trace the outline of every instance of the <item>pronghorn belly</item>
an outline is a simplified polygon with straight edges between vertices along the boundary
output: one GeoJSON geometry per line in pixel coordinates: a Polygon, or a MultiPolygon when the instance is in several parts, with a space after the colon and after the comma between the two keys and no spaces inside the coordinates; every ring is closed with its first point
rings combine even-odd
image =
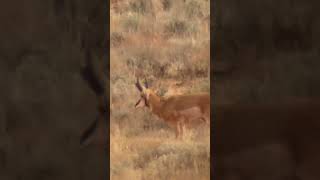
{"type": "Polygon", "coordinates": [[[185,125],[185,127],[189,129],[194,128],[196,128],[200,126],[201,125],[205,125],[207,124],[204,118],[197,118],[193,119],[188,119],[185,125]]]}
{"type": "Polygon", "coordinates": [[[179,115],[182,116],[186,117],[188,119],[200,119],[203,115],[200,108],[198,107],[194,107],[190,108],[182,110],[179,111],[179,115]]]}
{"type": "Polygon", "coordinates": [[[179,115],[178,112],[174,111],[171,111],[173,112],[167,114],[167,115],[161,118],[167,123],[169,127],[174,128],[175,128],[179,125],[178,124],[185,120],[183,116],[179,115]]]}
{"type": "Polygon", "coordinates": [[[170,127],[175,128],[176,128],[178,124],[184,125],[188,128],[189,127],[194,127],[205,122],[204,119],[204,115],[201,110],[200,107],[195,106],[190,108],[181,110],[168,112],[163,115],[162,118],[170,127]]]}
{"type": "Polygon", "coordinates": [[[181,116],[185,117],[186,121],[186,125],[189,127],[199,126],[197,125],[204,123],[205,123],[206,119],[205,119],[204,115],[199,107],[191,107],[193,108],[186,109],[179,112],[181,116]]]}

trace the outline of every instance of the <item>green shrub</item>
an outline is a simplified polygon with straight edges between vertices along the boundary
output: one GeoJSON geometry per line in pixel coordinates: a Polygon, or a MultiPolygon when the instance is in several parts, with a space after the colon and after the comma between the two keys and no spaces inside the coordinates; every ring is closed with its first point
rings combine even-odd
{"type": "Polygon", "coordinates": [[[121,45],[121,44],[124,40],[124,38],[122,34],[117,32],[112,32],[110,36],[110,42],[111,46],[116,47],[120,45],[121,45]]]}
{"type": "Polygon", "coordinates": [[[188,18],[202,17],[203,15],[203,11],[201,7],[201,3],[200,5],[199,1],[192,0],[192,1],[187,2],[185,9],[186,14],[188,18]]]}
{"type": "Polygon", "coordinates": [[[125,31],[128,32],[137,32],[140,24],[140,20],[138,15],[131,15],[133,16],[128,16],[123,22],[122,24],[125,31]]]}
{"type": "Polygon", "coordinates": [[[172,0],[162,0],[163,9],[166,11],[170,10],[170,9],[172,6],[172,0]]]}
{"type": "Polygon", "coordinates": [[[130,2],[129,6],[131,10],[132,11],[136,13],[142,14],[151,13],[153,10],[153,6],[152,1],[148,0],[135,0],[130,2]]]}
{"type": "Polygon", "coordinates": [[[165,27],[166,34],[167,33],[168,33],[172,35],[184,35],[188,32],[189,28],[188,23],[184,20],[182,20],[174,19],[170,21],[165,27]]]}

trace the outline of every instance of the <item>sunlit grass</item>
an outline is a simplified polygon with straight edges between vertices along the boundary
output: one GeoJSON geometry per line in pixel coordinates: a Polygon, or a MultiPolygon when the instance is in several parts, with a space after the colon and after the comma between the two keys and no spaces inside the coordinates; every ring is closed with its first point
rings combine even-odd
{"type": "Polygon", "coordinates": [[[182,141],[176,140],[173,129],[169,128],[164,122],[154,116],[145,109],[135,109],[134,105],[140,96],[134,85],[135,76],[146,77],[155,91],[160,95],[167,96],[178,94],[202,92],[209,92],[209,67],[210,55],[208,21],[205,17],[209,15],[209,1],[186,0],[186,2],[169,0],[124,0],[118,1],[117,10],[113,9],[111,13],[111,57],[110,90],[111,116],[110,153],[111,157],[110,168],[111,179],[115,180],[174,179],[172,180],[210,179],[210,139],[209,128],[186,130],[182,141]]]}

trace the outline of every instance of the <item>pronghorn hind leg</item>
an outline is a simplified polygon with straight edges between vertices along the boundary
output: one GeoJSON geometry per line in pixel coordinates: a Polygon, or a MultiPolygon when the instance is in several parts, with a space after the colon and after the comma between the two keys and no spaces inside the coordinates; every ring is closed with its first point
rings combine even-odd
{"type": "Polygon", "coordinates": [[[178,121],[176,124],[176,129],[175,127],[176,133],[176,139],[181,139],[183,135],[183,129],[181,121],[178,121]]]}
{"type": "Polygon", "coordinates": [[[180,127],[179,125],[180,129],[180,138],[182,141],[183,137],[183,133],[184,135],[183,130],[184,132],[183,128],[183,124],[184,123],[180,122],[180,127]]]}
{"type": "Polygon", "coordinates": [[[209,118],[205,117],[201,117],[200,119],[206,124],[209,125],[210,123],[210,122],[209,118]]]}
{"type": "Polygon", "coordinates": [[[176,139],[178,139],[180,133],[179,130],[180,132],[179,124],[178,122],[175,127],[175,131],[176,139]]]}
{"type": "Polygon", "coordinates": [[[178,121],[179,135],[179,139],[182,140],[183,139],[184,129],[183,130],[185,122],[186,121],[184,117],[181,117],[179,121],[178,121]]]}

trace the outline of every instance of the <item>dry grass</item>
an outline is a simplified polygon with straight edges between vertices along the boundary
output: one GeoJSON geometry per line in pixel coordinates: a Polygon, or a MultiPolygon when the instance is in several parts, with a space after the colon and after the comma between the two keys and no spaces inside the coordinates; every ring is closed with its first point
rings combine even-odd
{"type": "Polygon", "coordinates": [[[111,135],[111,179],[193,179],[208,179],[209,177],[210,161],[209,163],[210,155],[209,137],[208,132],[205,138],[201,139],[192,133],[190,131],[183,141],[176,141],[171,134],[167,132],[169,130],[159,130],[157,131],[153,131],[141,132],[140,135],[130,136],[126,136],[119,131],[111,135]],[[194,141],[196,137],[198,140],[194,141]]]}
{"type": "Polygon", "coordinates": [[[210,91],[209,76],[210,47],[209,42],[209,1],[201,0],[189,0],[185,1],[179,0],[118,0],[111,2],[111,74],[110,78],[111,90],[110,94],[111,112],[111,150],[111,179],[115,180],[120,179],[178,179],[209,179],[210,169],[210,135],[208,127],[200,127],[191,131],[186,131],[183,142],[175,140],[173,130],[146,110],[140,109],[134,109],[134,104],[139,96],[134,84],[136,76],[147,77],[152,87],[159,95],[166,96],[185,93],[206,92],[210,91]]]}

